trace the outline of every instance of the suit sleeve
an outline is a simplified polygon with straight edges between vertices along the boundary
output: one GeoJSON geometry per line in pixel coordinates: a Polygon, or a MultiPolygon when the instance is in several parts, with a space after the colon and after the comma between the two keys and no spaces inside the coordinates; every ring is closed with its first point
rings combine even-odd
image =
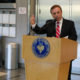
{"type": "Polygon", "coordinates": [[[53,22],[54,22],[56,21],[52,19],[48,20],[47,20],[45,24],[45,26],[44,24],[41,28],[37,25],[36,24],[35,28],[31,29],[38,34],[44,34],[48,33],[49,30],[48,29],[50,28],[50,24],[53,22]]]}
{"type": "Polygon", "coordinates": [[[47,31],[47,24],[43,25],[41,28],[36,24],[35,28],[32,29],[35,33],[40,34],[45,34],[47,31]]]}
{"type": "Polygon", "coordinates": [[[69,37],[68,38],[72,40],[76,40],[75,41],[77,40],[77,35],[74,23],[73,21],[71,24],[71,27],[69,33],[69,37]]]}

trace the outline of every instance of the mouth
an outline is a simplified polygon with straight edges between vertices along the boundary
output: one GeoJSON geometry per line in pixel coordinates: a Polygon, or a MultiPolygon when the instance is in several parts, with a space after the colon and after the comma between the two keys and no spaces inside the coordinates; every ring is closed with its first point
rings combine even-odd
{"type": "Polygon", "coordinates": [[[62,19],[60,17],[56,17],[55,20],[58,21],[62,19]]]}

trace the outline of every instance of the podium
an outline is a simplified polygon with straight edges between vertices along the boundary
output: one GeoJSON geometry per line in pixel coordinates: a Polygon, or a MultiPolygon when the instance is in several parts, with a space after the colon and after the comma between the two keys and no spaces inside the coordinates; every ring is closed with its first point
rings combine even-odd
{"type": "Polygon", "coordinates": [[[77,56],[77,42],[76,42],[72,40],[62,38],[48,37],[33,36],[29,36],[25,35],[23,37],[23,41],[22,56],[23,57],[25,62],[25,66],[26,80],[68,80],[68,74],[70,65],[70,61],[76,58],[77,56]],[[38,50],[40,51],[39,53],[38,50]],[[38,53],[37,55],[37,51],[38,53]],[[38,41],[40,42],[37,42],[38,41]],[[35,47],[36,46],[38,47],[35,47]],[[46,46],[48,47],[45,47],[46,46]]]}

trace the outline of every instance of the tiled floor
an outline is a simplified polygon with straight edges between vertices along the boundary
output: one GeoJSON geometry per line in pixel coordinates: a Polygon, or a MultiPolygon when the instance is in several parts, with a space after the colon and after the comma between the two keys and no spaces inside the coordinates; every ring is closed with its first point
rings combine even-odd
{"type": "Polygon", "coordinates": [[[3,76],[0,76],[0,80],[25,80],[25,73],[24,69],[11,70],[8,70],[0,69],[0,73],[1,72],[7,73],[7,75],[3,74],[3,76]]]}
{"type": "MultiPolygon", "coordinates": [[[[5,70],[5,69],[0,69],[0,72],[3,72],[3,74],[1,75],[1,73],[0,74],[1,75],[0,77],[0,80],[25,80],[25,70],[24,69],[17,69],[17,70],[5,70]],[[2,76],[3,75],[3,76],[2,76]]],[[[80,75],[79,74],[76,75],[76,74],[73,74],[71,76],[72,79],[71,80],[80,80],[80,75]]]]}

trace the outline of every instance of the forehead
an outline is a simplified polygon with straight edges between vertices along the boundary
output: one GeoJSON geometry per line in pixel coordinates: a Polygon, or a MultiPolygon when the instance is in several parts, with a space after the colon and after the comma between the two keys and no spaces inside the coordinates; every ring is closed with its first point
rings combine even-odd
{"type": "Polygon", "coordinates": [[[52,12],[60,11],[62,10],[58,7],[54,7],[56,8],[52,9],[52,12]]]}

